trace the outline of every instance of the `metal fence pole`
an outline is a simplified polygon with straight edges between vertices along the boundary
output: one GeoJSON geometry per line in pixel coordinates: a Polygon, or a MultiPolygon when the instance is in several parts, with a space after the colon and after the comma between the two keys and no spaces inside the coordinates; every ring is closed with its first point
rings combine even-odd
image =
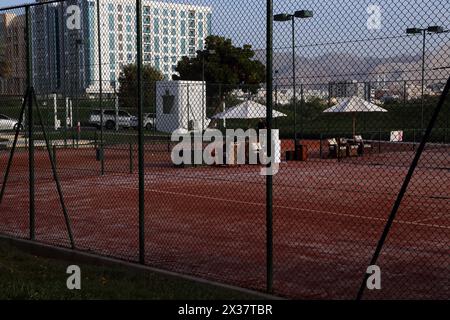
{"type": "Polygon", "coordinates": [[[138,97],[138,153],[139,187],[139,261],[141,264],[145,264],[145,204],[144,181],[144,153],[143,108],[143,101],[142,56],[142,5],[141,0],[136,0],[137,24],[137,75],[138,97]]]}
{"type": "MultiPolygon", "coordinates": [[[[420,144],[399,192],[380,239],[370,262],[370,265],[376,265],[380,254],[397,214],[405,194],[408,189],[411,180],[427,143],[431,135],[433,129],[438,119],[438,117],[444,105],[450,90],[450,78],[448,78],[447,82],[437,106],[434,111],[425,133],[422,137],[420,144]]],[[[363,296],[369,276],[366,272],[357,295],[357,300],[361,300],[363,296]]]]}
{"type": "Polygon", "coordinates": [[[29,232],[29,236],[31,240],[35,240],[35,168],[34,153],[33,122],[33,99],[31,94],[32,80],[32,64],[31,41],[30,14],[30,8],[28,5],[25,9],[26,21],[26,42],[27,80],[26,78],[28,94],[27,98],[28,100],[27,104],[28,108],[28,132],[29,146],[28,150],[29,162],[29,232]]]}
{"type": "MultiPolygon", "coordinates": [[[[266,50],[266,77],[267,81],[266,96],[266,103],[267,107],[266,118],[268,132],[267,133],[267,150],[269,158],[273,158],[272,151],[272,132],[273,100],[272,92],[273,90],[273,12],[273,0],[267,0],[267,27],[266,50]]],[[[273,292],[273,178],[271,174],[266,175],[266,252],[267,256],[266,265],[267,270],[266,289],[269,293],[273,292]]]]}
{"type": "Polygon", "coordinates": [[[101,171],[101,175],[104,175],[105,172],[104,167],[104,122],[102,94],[103,92],[102,79],[102,58],[101,41],[101,37],[100,8],[101,10],[100,0],[97,0],[97,35],[99,63],[99,98],[100,120],[100,153],[101,171]]]}

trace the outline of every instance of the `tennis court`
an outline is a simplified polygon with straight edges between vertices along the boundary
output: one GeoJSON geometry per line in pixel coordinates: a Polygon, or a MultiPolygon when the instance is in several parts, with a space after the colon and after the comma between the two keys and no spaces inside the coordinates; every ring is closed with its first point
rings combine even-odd
{"type": "MultiPolygon", "coordinates": [[[[274,287],[278,294],[294,298],[343,299],[354,297],[415,152],[400,150],[342,160],[311,158],[308,162],[282,163],[279,172],[274,178],[274,287]]],[[[265,177],[259,176],[259,166],[174,168],[170,163],[170,156],[165,144],[146,145],[145,201],[146,211],[146,263],[152,266],[260,290],[265,288],[265,177]]],[[[445,298],[449,296],[448,255],[450,224],[450,168],[448,146],[441,146],[426,151],[412,181],[379,262],[383,272],[382,298],[445,298]]],[[[57,151],[57,164],[77,248],[116,257],[138,260],[138,181],[135,150],[125,145],[105,149],[105,175],[101,176],[94,148],[62,149],[57,151]]],[[[67,247],[69,242],[47,155],[43,150],[36,150],[36,234],[38,240],[67,247]]],[[[28,178],[27,153],[23,150],[16,153],[0,217],[1,232],[28,237],[28,178]]],[[[1,152],[0,171],[4,173],[8,152],[1,152]]],[[[377,293],[369,293],[368,298],[377,298],[377,293]]]]}

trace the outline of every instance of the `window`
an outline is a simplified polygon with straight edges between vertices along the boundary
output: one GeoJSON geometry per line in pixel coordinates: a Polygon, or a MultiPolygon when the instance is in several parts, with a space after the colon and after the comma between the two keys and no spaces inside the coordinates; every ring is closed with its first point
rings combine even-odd
{"type": "Polygon", "coordinates": [[[186,12],[185,11],[181,11],[180,13],[180,17],[183,18],[187,17],[186,16],[186,12]]]}
{"type": "Polygon", "coordinates": [[[181,41],[181,54],[184,55],[186,54],[186,39],[182,38],[181,41]]]}
{"type": "Polygon", "coordinates": [[[112,14],[110,14],[109,17],[109,29],[110,31],[114,31],[115,25],[114,15],[112,14]]]}
{"type": "Polygon", "coordinates": [[[158,52],[159,54],[160,48],[160,44],[159,39],[160,38],[156,37],[154,39],[154,48],[155,52],[158,52]]]}
{"type": "Polygon", "coordinates": [[[151,52],[151,46],[149,45],[145,45],[144,48],[144,52],[148,52],[147,53],[151,52]]]}
{"type": "Polygon", "coordinates": [[[150,7],[146,6],[143,8],[143,11],[145,15],[149,15],[150,13],[150,7]]]}
{"type": "Polygon", "coordinates": [[[203,13],[199,13],[198,15],[198,19],[201,20],[203,19],[203,13]]]}
{"type": "Polygon", "coordinates": [[[199,37],[203,37],[203,22],[199,22],[198,25],[198,29],[199,37]]]}
{"type": "Polygon", "coordinates": [[[186,23],[183,19],[181,22],[181,28],[180,26],[181,32],[181,36],[185,36],[186,34],[186,23]]]}
{"type": "Polygon", "coordinates": [[[131,23],[132,19],[133,18],[129,15],[127,15],[126,18],[127,23],[131,23]]]}
{"type": "Polygon", "coordinates": [[[159,18],[155,18],[154,21],[154,30],[155,34],[159,34],[159,18]]]}
{"type": "Polygon", "coordinates": [[[210,34],[211,34],[211,14],[207,14],[207,22],[206,20],[207,26],[207,33],[210,34]]]}
{"type": "Polygon", "coordinates": [[[114,34],[109,34],[109,44],[110,50],[115,50],[115,38],[114,34]]]}
{"type": "Polygon", "coordinates": [[[110,12],[114,11],[114,5],[110,3],[109,5],[108,3],[108,9],[110,12]]]}
{"type": "Polygon", "coordinates": [[[163,11],[163,16],[168,16],[168,11],[169,10],[165,9],[163,11]]]}

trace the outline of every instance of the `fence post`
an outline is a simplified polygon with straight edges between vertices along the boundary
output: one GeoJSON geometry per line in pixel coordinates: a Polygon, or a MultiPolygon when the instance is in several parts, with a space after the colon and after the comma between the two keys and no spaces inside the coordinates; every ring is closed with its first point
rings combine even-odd
{"type": "MultiPolygon", "coordinates": [[[[267,18],[266,53],[266,77],[267,81],[266,96],[266,106],[267,104],[266,121],[268,130],[267,139],[267,151],[269,159],[273,159],[272,154],[272,135],[273,97],[272,93],[273,89],[273,0],[267,0],[267,18]]],[[[273,176],[268,172],[266,179],[266,255],[266,269],[266,289],[268,293],[273,293],[273,210],[273,176]]]]}
{"type": "MultiPolygon", "coordinates": [[[[101,9],[100,0],[97,0],[97,28],[98,56],[99,56],[98,60],[99,66],[98,65],[99,77],[99,98],[100,120],[100,154],[103,155],[104,153],[104,120],[102,95],[103,91],[102,78],[102,63],[101,40],[101,28],[100,17],[101,19],[100,11],[101,9]]],[[[101,175],[104,175],[104,157],[102,156],[100,160],[101,164],[101,175]]]]}
{"type": "Polygon", "coordinates": [[[57,149],[56,144],[53,144],[53,159],[55,167],[56,170],[57,164],[57,149]]]}
{"type": "Polygon", "coordinates": [[[324,134],[320,133],[320,159],[323,159],[323,147],[322,145],[323,135],[324,134]]]}
{"type": "Polygon", "coordinates": [[[27,79],[28,97],[27,95],[28,103],[27,101],[28,111],[28,141],[29,149],[28,147],[29,165],[29,233],[30,240],[35,240],[35,172],[34,149],[34,140],[33,133],[34,129],[33,120],[33,111],[32,82],[32,66],[31,39],[30,16],[30,7],[26,6],[25,10],[26,20],[26,41],[27,79]]]}
{"type": "Polygon", "coordinates": [[[134,144],[130,143],[129,148],[129,162],[130,174],[133,174],[133,145],[134,144]]]}
{"type": "Polygon", "coordinates": [[[138,153],[139,187],[139,261],[141,264],[145,264],[145,208],[144,177],[144,153],[143,108],[143,101],[142,56],[142,4],[141,0],[136,0],[137,24],[137,76],[138,98],[138,153]]]}
{"type": "Polygon", "coordinates": [[[378,141],[379,139],[378,147],[378,151],[380,155],[381,152],[381,137],[382,133],[381,132],[381,128],[379,131],[379,136],[378,141]]]}

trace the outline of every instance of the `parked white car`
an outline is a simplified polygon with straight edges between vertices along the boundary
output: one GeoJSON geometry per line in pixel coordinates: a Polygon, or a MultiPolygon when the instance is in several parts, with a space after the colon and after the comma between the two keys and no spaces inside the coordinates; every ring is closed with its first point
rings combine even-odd
{"type": "MultiPolygon", "coordinates": [[[[9,130],[17,130],[18,122],[18,120],[11,118],[10,117],[3,114],[0,114],[0,130],[4,131],[9,130]]],[[[23,130],[23,126],[22,124],[20,130],[23,130]]]]}
{"type": "MultiPolygon", "coordinates": [[[[116,128],[116,121],[119,128],[128,128],[132,127],[132,123],[135,117],[128,113],[124,111],[119,111],[117,115],[115,110],[103,110],[103,125],[107,130],[112,130],[116,128]]],[[[89,124],[98,128],[100,127],[101,118],[101,114],[100,110],[94,110],[91,114],[89,118],[89,124]]]]}
{"type": "MultiPolygon", "coordinates": [[[[154,128],[155,120],[155,115],[153,114],[148,113],[143,115],[144,116],[143,123],[143,127],[147,130],[151,130],[154,128]]],[[[135,128],[136,130],[138,127],[138,118],[134,116],[131,122],[131,127],[135,128]]]]}

